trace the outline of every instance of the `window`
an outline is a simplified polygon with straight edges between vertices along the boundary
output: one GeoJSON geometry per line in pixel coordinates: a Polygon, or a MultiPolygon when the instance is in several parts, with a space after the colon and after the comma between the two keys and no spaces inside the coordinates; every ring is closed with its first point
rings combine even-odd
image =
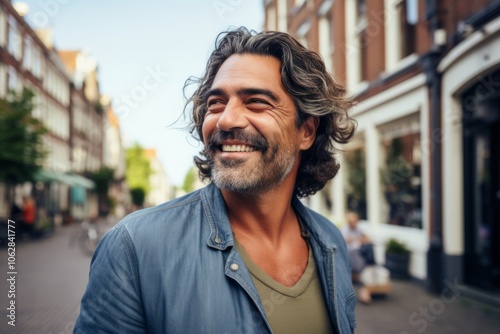
{"type": "Polygon", "coordinates": [[[418,228],[422,229],[422,193],[421,170],[421,154],[420,133],[418,120],[414,119],[408,119],[403,122],[394,123],[389,131],[383,131],[381,142],[383,152],[385,156],[385,164],[381,171],[381,178],[384,196],[387,207],[387,214],[385,220],[387,224],[418,228]]]}
{"type": "Polygon", "coordinates": [[[358,60],[359,72],[359,81],[361,82],[367,80],[367,61],[368,60],[367,53],[367,48],[369,41],[369,37],[367,33],[367,11],[366,4],[365,0],[356,0],[356,35],[357,41],[359,48],[358,60]]]}
{"type": "Polygon", "coordinates": [[[278,30],[283,32],[287,32],[288,25],[287,18],[288,11],[287,4],[287,0],[277,0],[278,20],[278,24],[277,28],[278,30]]]}
{"type": "Polygon", "coordinates": [[[6,67],[4,64],[0,63],[0,98],[5,98],[7,95],[7,74],[6,67]]]}
{"type": "Polygon", "coordinates": [[[294,7],[299,7],[303,5],[306,1],[307,0],[294,0],[294,7]]]}
{"type": "Polygon", "coordinates": [[[277,29],[276,14],[276,9],[274,5],[267,7],[267,30],[274,31],[277,29]]]}
{"type": "Polygon", "coordinates": [[[332,26],[330,18],[328,15],[323,15],[319,20],[319,50],[320,54],[324,61],[328,72],[333,73],[332,59],[331,58],[334,45],[332,38],[332,26]]]}
{"type": "Polygon", "coordinates": [[[18,81],[17,72],[12,66],[9,66],[8,73],[8,82],[7,86],[9,91],[12,91],[17,92],[18,85],[18,81]]]}
{"type": "Polygon", "coordinates": [[[13,16],[9,16],[8,21],[9,28],[8,41],[8,50],[11,55],[18,60],[20,60],[22,55],[22,38],[18,28],[18,25],[15,18],[13,16]]]}
{"type": "Polygon", "coordinates": [[[42,58],[41,51],[38,47],[34,47],[32,51],[33,55],[33,61],[32,68],[32,72],[35,77],[40,78],[42,77],[42,61],[41,56],[42,58]]]}
{"type": "Polygon", "coordinates": [[[412,54],[416,51],[416,25],[418,21],[418,0],[401,0],[398,5],[399,18],[400,24],[399,28],[401,32],[400,47],[400,59],[404,58],[412,54]]]}
{"type": "Polygon", "coordinates": [[[311,22],[308,20],[301,24],[297,30],[297,34],[298,40],[305,48],[309,48],[308,34],[310,30],[311,26],[311,22]]]}
{"type": "Polygon", "coordinates": [[[0,8],[0,47],[5,47],[5,45],[7,41],[6,37],[7,35],[7,28],[6,15],[3,7],[1,5],[0,8]]]}
{"type": "Polygon", "coordinates": [[[369,41],[367,33],[367,8],[365,0],[349,0],[345,2],[345,19],[346,41],[345,45],[346,51],[346,72],[347,89],[350,91],[357,92],[362,88],[367,77],[367,67],[365,64],[367,60],[366,49],[369,41]]]}
{"type": "Polygon", "coordinates": [[[26,69],[31,70],[33,61],[32,45],[32,41],[30,37],[26,37],[24,41],[24,48],[23,63],[23,67],[26,69]]]}

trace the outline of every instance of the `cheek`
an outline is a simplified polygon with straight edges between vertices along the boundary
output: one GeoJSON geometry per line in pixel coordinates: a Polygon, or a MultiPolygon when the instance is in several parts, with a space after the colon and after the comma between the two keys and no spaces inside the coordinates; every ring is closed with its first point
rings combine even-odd
{"type": "Polygon", "coordinates": [[[216,128],[217,123],[218,119],[217,115],[209,114],[208,116],[207,114],[202,125],[203,142],[206,143],[207,139],[209,136],[216,128]]]}

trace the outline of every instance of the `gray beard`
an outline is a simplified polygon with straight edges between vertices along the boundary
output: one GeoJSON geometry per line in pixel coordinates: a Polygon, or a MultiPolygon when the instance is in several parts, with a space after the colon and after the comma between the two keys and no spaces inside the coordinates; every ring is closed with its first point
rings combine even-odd
{"type": "Polygon", "coordinates": [[[241,160],[220,161],[217,165],[211,156],[210,161],[212,180],[217,187],[234,192],[255,196],[263,195],[282,183],[292,170],[296,161],[297,153],[293,148],[289,147],[278,149],[278,147],[272,147],[262,158],[256,166],[245,166],[245,161],[241,160]]]}

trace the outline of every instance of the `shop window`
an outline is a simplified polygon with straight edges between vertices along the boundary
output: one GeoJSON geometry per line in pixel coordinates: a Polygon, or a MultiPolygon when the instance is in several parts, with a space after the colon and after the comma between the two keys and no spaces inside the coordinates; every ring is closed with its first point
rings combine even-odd
{"type": "Polygon", "coordinates": [[[346,176],[347,180],[346,184],[347,206],[347,210],[359,213],[360,219],[367,220],[367,207],[366,184],[366,162],[364,145],[358,148],[348,151],[344,153],[346,176]]]}
{"type": "Polygon", "coordinates": [[[385,165],[381,171],[381,176],[384,194],[388,210],[387,219],[387,224],[417,228],[422,229],[421,166],[421,156],[420,133],[416,132],[395,137],[382,139],[382,144],[385,156],[385,165]]]}

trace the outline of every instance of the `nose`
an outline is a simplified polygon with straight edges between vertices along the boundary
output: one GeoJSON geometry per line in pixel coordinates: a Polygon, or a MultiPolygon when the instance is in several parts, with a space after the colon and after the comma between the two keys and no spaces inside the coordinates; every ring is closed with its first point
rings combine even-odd
{"type": "Polygon", "coordinates": [[[243,105],[238,101],[230,100],[226,105],[218,120],[217,124],[217,128],[224,131],[229,131],[233,129],[240,128],[244,128],[249,124],[245,116],[245,109],[243,105]]]}

